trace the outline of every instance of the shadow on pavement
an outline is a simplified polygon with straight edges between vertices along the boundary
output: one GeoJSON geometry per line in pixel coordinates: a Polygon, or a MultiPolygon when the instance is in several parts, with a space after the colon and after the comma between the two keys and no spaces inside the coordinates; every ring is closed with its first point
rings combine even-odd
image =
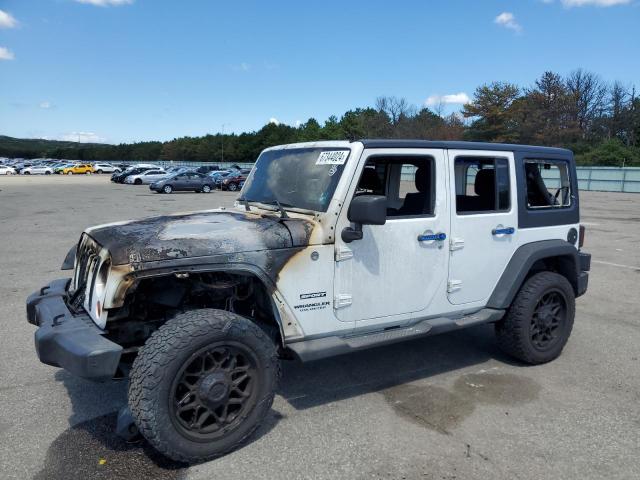
{"type": "Polygon", "coordinates": [[[400,385],[458,370],[474,365],[482,364],[492,359],[511,365],[521,365],[499,351],[495,341],[492,325],[484,325],[456,332],[410,341],[310,363],[293,362],[284,362],[283,367],[284,374],[279,393],[296,409],[304,409],[373,392],[379,392],[400,385]]]}
{"type": "MultiPolygon", "coordinates": [[[[463,331],[398,344],[305,364],[295,361],[283,362],[284,376],[278,393],[296,409],[302,410],[334,401],[350,398],[372,392],[381,392],[397,386],[493,360],[513,364],[510,360],[497,350],[491,326],[482,326],[463,331]]],[[[78,379],[61,370],[55,376],[67,389],[74,408],[69,420],[71,427],[62,433],[48,448],[44,467],[35,478],[41,480],[101,478],[134,479],[144,478],[165,479],[180,479],[186,476],[186,465],[171,461],[159,454],[144,440],[129,444],[115,435],[117,410],[126,403],[126,382],[98,384],[78,379]]],[[[274,410],[251,441],[260,438],[276,426],[281,417],[274,410]]]]}

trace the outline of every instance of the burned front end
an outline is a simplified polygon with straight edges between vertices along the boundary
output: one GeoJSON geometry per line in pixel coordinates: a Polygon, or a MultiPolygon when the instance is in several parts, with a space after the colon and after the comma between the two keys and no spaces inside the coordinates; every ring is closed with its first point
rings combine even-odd
{"type": "Polygon", "coordinates": [[[190,214],[167,216],[92,228],[83,233],[78,244],[67,257],[62,268],[73,268],[73,277],[54,281],[33,294],[27,299],[27,317],[29,322],[39,327],[35,336],[36,350],[42,363],[64,368],[77,376],[101,381],[126,375],[139,349],[154,331],[177,313],[190,309],[211,308],[230,311],[251,318],[276,339],[282,336],[272,298],[279,271],[291,257],[307,245],[313,224],[307,220],[227,211],[210,211],[190,214]]]}

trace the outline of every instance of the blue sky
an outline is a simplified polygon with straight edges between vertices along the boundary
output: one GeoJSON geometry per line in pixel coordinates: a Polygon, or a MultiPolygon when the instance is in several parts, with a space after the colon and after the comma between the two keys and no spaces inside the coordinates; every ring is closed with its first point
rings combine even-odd
{"type": "MultiPolygon", "coordinates": [[[[565,74],[579,67],[599,73],[605,80],[640,85],[640,0],[528,0],[320,1],[111,0],[0,0],[0,135],[117,142],[193,136],[225,130],[239,132],[259,129],[271,119],[293,125],[312,116],[320,121],[351,108],[372,105],[380,94],[404,97],[415,105],[424,105],[431,96],[460,102],[482,83],[498,80],[530,85],[545,69],[565,74]]],[[[452,102],[447,109],[456,111],[461,105],[452,102]]]]}

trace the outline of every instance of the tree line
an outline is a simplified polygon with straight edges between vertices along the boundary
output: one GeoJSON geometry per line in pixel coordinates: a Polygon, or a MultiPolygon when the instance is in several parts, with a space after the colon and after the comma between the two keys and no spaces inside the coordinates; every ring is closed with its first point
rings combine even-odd
{"type": "Polygon", "coordinates": [[[444,114],[446,106],[418,107],[400,97],[378,97],[374,106],[349,110],[340,117],[331,115],[323,124],[312,118],[297,126],[271,123],[254,132],[238,134],[212,134],[199,137],[183,137],[164,142],[157,141],[115,145],[97,144],[81,144],[54,142],[45,147],[46,142],[37,139],[35,146],[28,140],[8,145],[0,139],[0,155],[27,158],[42,157],[88,160],[113,160],[136,161],[164,160],[252,162],[262,150],[273,145],[306,141],[369,138],[400,138],[502,142],[566,147],[574,150],[578,163],[590,165],[640,166],[640,99],[636,94],[635,87],[618,82],[606,83],[597,74],[579,69],[565,76],[547,71],[530,86],[523,87],[507,82],[495,82],[479,86],[468,103],[459,112],[444,114]]]}

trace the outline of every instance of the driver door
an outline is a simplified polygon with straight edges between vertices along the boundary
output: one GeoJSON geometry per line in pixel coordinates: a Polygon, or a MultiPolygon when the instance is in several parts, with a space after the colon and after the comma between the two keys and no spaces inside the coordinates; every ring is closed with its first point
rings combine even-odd
{"type": "Polygon", "coordinates": [[[391,325],[406,321],[428,308],[436,294],[445,295],[449,253],[447,246],[449,223],[446,191],[447,173],[443,149],[405,149],[401,151],[388,149],[376,149],[363,152],[356,176],[358,183],[352,186],[348,197],[349,201],[357,195],[385,195],[387,199],[387,219],[384,225],[363,225],[363,239],[348,243],[341,239],[340,233],[345,226],[351,225],[347,217],[348,208],[343,208],[337,226],[335,264],[334,307],[337,318],[345,322],[355,322],[356,329],[391,325]]]}

